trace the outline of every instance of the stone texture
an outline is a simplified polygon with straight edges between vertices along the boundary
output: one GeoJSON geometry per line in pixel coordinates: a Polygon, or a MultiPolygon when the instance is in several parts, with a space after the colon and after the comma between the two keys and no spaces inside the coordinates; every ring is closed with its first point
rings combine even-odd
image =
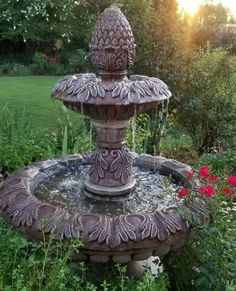
{"type": "MultiPolygon", "coordinates": [[[[89,256],[91,260],[98,262],[100,257],[102,262],[113,260],[122,262],[133,259],[138,260],[146,258],[150,255],[159,256],[164,256],[172,247],[175,249],[181,246],[187,238],[191,227],[178,213],[176,209],[168,209],[157,210],[152,213],[142,214],[136,214],[118,215],[114,217],[107,216],[105,213],[101,215],[90,213],[86,214],[74,213],[72,214],[67,211],[52,204],[42,202],[34,196],[34,192],[39,182],[62,171],[62,172],[78,163],[84,163],[82,156],[78,155],[73,155],[40,162],[39,162],[19,170],[5,181],[0,190],[0,213],[9,223],[30,237],[41,240],[43,232],[46,236],[53,232],[58,239],[62,238],[67,239],[80,237],[83,241],[83,246],[79,254],[78,258],[86,260],[89,256]]],[[[203,201],[199,201],[184,206],[200,217],[204,224],[209,222],[209,216],[207,208],[203,201]]],[[[167,159],[154,157],[152,158],[163,162],[158,166],[161,173],[163,165],[168,164],[169,173],[176,171],[176,163],[167,159]]],[[[153,168],[153,162],[147,154],[140,157],[136,157],[135,162],[141,166],[143,160],[143,165],[146,169],[150,160],[149,168],[153,168]]],[[[181,164],[182,171],[179,171],[178,178],[180,182],[184,182],[185,178],[183,169],[184,165],[181,164]]]]}

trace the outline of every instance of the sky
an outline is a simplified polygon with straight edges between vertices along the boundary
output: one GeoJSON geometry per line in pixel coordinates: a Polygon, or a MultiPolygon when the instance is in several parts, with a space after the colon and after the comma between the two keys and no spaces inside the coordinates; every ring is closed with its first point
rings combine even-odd
{"type": "MultiPolygon", "coordinates": [[[[181,9],[185,9],[189,14],[194,15],[199,5],[207,1],[201,0],[177,0],[179,4],[181,9]]],[[[217,4],[217,3],[221,2],[224,6],[226,6],[233,15],[236,16],[236,0],[224,0],[218,1],[214,0],[216,1],[212,1],[217,4]]]]}

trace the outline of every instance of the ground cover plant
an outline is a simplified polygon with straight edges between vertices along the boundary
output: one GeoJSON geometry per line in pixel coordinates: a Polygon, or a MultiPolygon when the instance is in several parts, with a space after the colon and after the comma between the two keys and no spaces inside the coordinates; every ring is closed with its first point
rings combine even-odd
{"type": "Polygon", "coordinates": [[[0,290],[5,291],[24,291],[43,290],[47,291],[66,290],[89,290],[93,291],[100,290],[106,291],[111,290],[115,291],[134,290],[155,290],[166,291],[168,287],[168,279],[165,273],[153,275],[147,271],[139,281],[126,276],[126,267],[118,265],[103,270],[103,272],[96,276],[93,269],[90,264],[73,260],[73,253],[78,250],[81,245],[81,240],[66,243],[56,241],[52,236],[47,242],[45,241],[38,243],[27,240],[21,235],[11,228],[0,218],[0,255],[1,259],[0,270],[0,290]]]}

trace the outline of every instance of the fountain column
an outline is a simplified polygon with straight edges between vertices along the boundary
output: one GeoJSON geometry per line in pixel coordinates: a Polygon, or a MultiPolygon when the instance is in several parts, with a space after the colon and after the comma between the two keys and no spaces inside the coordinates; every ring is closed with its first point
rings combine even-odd
{"type": "MultiPolygon", "coordinates": [[[[91,162],[90,180],[86,182],[86,189],[91,192],[103,196],[112,196],[123,195],[131,190],[136,182],[131,177],[132,169],[132,157],[128,150],[123,147],[125,131],[128,126],[130,117],[123,113],[121,115],[119,103],[117,105],[117,100],[121,99],[122,91],[121,89],[116,96],[104,96],[107,101],[109,98],[114,105],[113,111],[115,115],[111,116],[108,111],[108,118],[103,118],[99,120],[92,120],[97,132],[97,147],[91,156],[90,162],[91,162]]],[[[97,24],[92,36],[90,46],[92,62],[99,71],[102,83],[111,88],[119,83],[120,84],[127,79],[127,69],[133,62],[135,54],[135,49],[134,38],[128,21],[115,4],[108,9],[105,10],[97,24]]]]}
{"type": "Polygon", "coordinates": [[[127,149],[123,147],[124,134],[129,123],[129,120],[119,121],[102,121],[94,120],[93,123],[96,129],[97,135],[97,144],[98,146],[92,154],[90,158],[91,165],[90,176],[90,180],[86,182],[86,189],[92,193],[104,196],[114,196],[123,195],[129,192],[135,186],[135,181],[132,177],[132,158],[131,154],[127,149]]]}

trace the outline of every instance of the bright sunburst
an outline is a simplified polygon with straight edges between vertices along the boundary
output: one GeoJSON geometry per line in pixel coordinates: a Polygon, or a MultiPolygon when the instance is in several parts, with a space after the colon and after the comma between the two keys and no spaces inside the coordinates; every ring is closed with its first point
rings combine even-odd
{"type": "Polygon", "coordinates": [[[178,0],[180,8],[181,9],[183,9],[191,15],[194,15],[196,12],[200,4],[201,4],[205,1],[197,0],[178,0]]]}
{"type": "MultiPolygon", "coordinates": [[[[206,1],[202,0],[177,0],[181,9],[183,9],[191,15],[194,15],[197,11],[198,7],[206,1]]],[[[236,16],[236,0],[217,0],[212,2],[216,4],[219,3],[221,3],[226,7],[229,9],[230,13],[231,13],[236,16]]]]}

